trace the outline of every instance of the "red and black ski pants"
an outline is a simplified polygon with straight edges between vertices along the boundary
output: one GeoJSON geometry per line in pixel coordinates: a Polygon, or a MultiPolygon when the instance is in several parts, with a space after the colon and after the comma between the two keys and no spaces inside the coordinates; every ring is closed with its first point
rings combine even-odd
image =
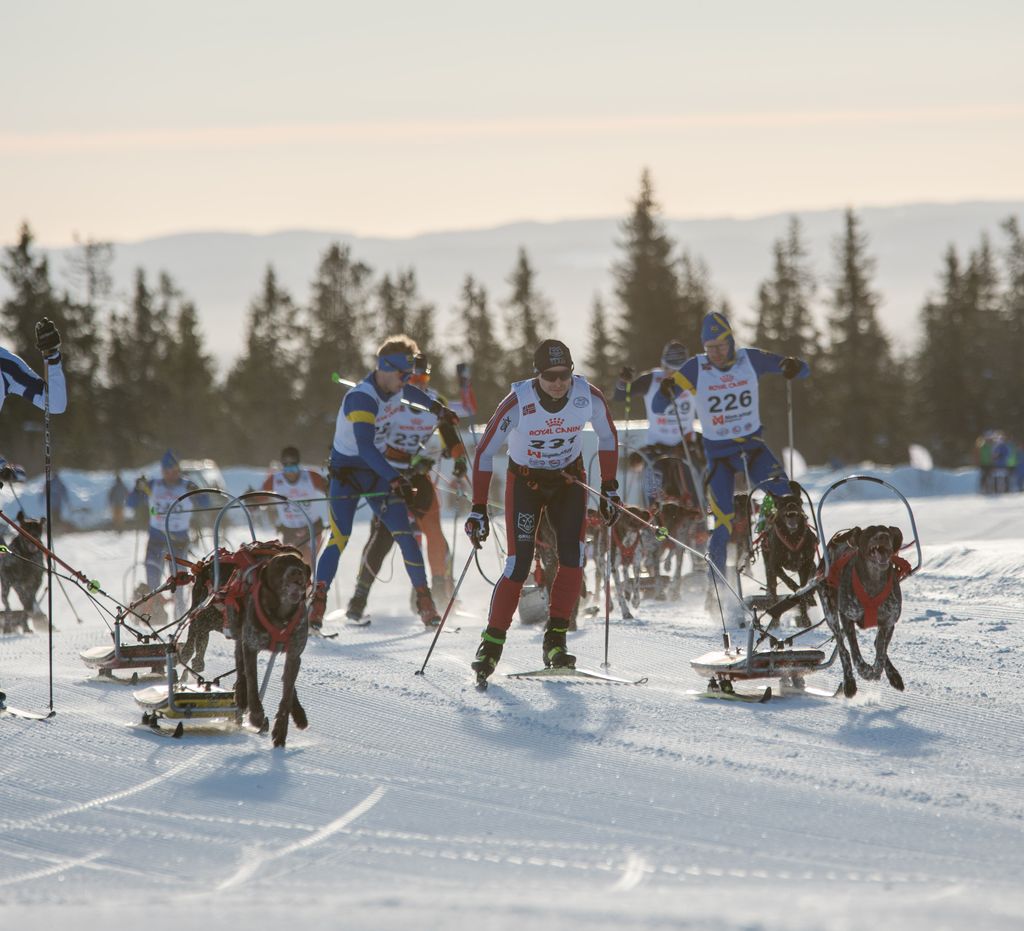
{"type": "Polygon", "coordinates": [[[556,537],[559,564],[550,595],[550,617],[568,619],[580,594],[585,556],[584,542],[587,494],[584,488],[557,472],[546,474],[538,470],[518,471],[514,466],[509,470],[505,495],[508,556],[503,574],[495,586],[490,606],[488,626],[508,630],[519,602],[521,590],[533,567],[536,535],[542,511],[546,509],[556,537]]]}

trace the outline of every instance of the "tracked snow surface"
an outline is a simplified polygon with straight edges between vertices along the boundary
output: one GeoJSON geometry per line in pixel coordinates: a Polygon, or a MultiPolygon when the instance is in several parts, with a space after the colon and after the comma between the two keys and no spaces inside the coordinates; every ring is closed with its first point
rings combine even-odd
{"type": "MultiPolygon", "coordinates": [[[[361,630],[339,626],[336,640],[310,640],[297,685],[311,724],[276,752],[265,737],[228,728],[167,740],[142,728],[130,685],[97,680],[78,658],[79,650],[110,641],[100,617],[79,594],[72,597],[82,623],[56,591],[55,718],[42,722],[0,718],[0,926],[6,929],[218,927],[227,919],[254,927],[363,928],[1007,929],[1024,927],[1024,625],[1024,495],[992,499],[961,495],[914,499],[926,566],[906,583],[904,611],[890,652],[908,685],[901,695],[884,684],[864,684],[854,701],[800,697],[753,705],[708,701],[687,693],[703,687],[688,661],[720,644],[720,632],[695,593],[678,604],[644,602],[635,621],[611,623],[611,673],[650,679],[642,686],[495,678],[487,694],[475,692],[468,667],[484,620],[490,586],[472,569],[451,632],[442,634],[425,677],[414,676],[431,640],[408,608],[408,586],[398,560],[371,596],[372,625],[361,630]]],[[[0,636],[0,685],[12,706],[46,708],[46,634],[0,636]]],[[[134,535],[96,532],[60,537],[57,551],[118,595],[133,575],[134,535]]],[[[514,625],[499,674],[538,666],[540,631],[514,625]]],[[[876,501],[834,507],[831,527],[900,520],[900,508],[876,501]]],[[[582,666],[599,667],[603,649],[602,623],[588,618],[569,641],[582,666]]],[[[346,599],[367,527],[362,524],[342,562],[336,587],[346,599]]],[[[212,636],[207,673],[232,667],[228,642],[212,636]]],[[[499,555],[489,547],[482,564],[492,578],[499,570],[499,555]]],[[[838,684],[834,668],[811,678],[819,686],[838,684]]],[[[271,714],[280,690],[276,671],[266,699],[271,714]]],[[[456,570],[468,554],[459,540],[456,570]]]]}

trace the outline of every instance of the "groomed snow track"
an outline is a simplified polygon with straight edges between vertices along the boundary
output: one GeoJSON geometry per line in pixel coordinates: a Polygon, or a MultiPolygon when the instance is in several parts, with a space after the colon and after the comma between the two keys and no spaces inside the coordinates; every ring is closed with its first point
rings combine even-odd
{"type": "MultiPolygon", "coordinates": [[[[167,740],[146,731],[127,686],[92,679],[77,654],[107,637],[97,615],[76,599],[84,624],[78,626],[57,593],[56,718],[46,722],[0,720],[0,916],[4,928],[48,928],[71,919],[78,931],[101,925],[158,931],[233,918],[257,927],[346,928],[688,928],[699,929],[1020,928],[1024,922],[1024,726],[1020,700],[1024,649],[1019,613],[1024,581],[1024,497],[998,503],[964,497],[914,502],[927,555],[924,571],[910,581],[892,654],[908,685],[905,693],[867,683],[854,701],[790,698],[757,706],[702,701],[686,693],[701,686],[688,662],[718,642],[697,595],[679,605],[645,604],[636,622],[613,621],[611,673],[650,676],[647,686],[495,679],[486,695],[475,691],[468,667],[482,622],[460,617],[461,634],[441,637],[425,677],[414,677],[431,637],[408,614],[406,584],[400,579],[374,590],[372,626],[309,642],[298,684],[312,726],[292,733],[283,753],[250,732],[226,730],[167,740]]],[[[45,635],[0,637],[0,685],[21,708],[46,706],[45,635]]],[[[58,552],[97,578],[115,580],[132,559],[132,535],[84,534],[60,539],[58,552]]],[[[534,668],[539,658],[539,631],[515,626],[499,671],[534,668]]],[[[604,634],[595,620],[570,641],[582,664],[597,667],[604,634]]],[[[488,587],[473,576],[463,606],[483,613],[488,587]]],[[[227,644],[213,637],[207,671],[231,668],[227,644]]],[[[277,706],[276,672],[266,707],[277,706]]],[[[812,680],[835,685],[835,672],[812,680]]]]}

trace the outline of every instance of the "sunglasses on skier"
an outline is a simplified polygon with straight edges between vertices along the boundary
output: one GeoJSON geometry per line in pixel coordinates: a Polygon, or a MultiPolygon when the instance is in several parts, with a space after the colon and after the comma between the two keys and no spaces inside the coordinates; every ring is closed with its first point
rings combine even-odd
{"type": "Polygon", "coordinates": [[[405,354],[397,353],[378,357],[378,366],[383,371],[394,371],[399,373],[402,377],[403,381],[407,381],[413,375],[415,362],[413,358],[405,354]]]}
{"type": "Polygon", "coordinates": [[[561,382],[565,383],[571,381],[572,377],[572,369],[549,369],[539,373],[539,377],[543,380],[550,383],[561,382]]]}

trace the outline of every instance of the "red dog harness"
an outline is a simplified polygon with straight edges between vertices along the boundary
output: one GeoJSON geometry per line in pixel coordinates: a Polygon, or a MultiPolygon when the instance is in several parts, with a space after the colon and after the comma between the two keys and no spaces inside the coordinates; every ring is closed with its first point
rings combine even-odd
{"type": "Polygon", "coordinates": [[[257,567],[255,580],[250,588],[250,596],[253,600],[255,616],[265,631],[269,634],[271,651],[275,652],[286,647],[288,641],[303,618],[305,611],[305,602],[300,602],[294,614],[285,627],[280,628],[273,624],[267,616],[260,602],[260,594],[263,582],[262,577],[263,564],[257,567]]]}
{"type": "MultiPolygon", "coordinates": [[[[864,610],[864,615],[858,626],[863,629],[878,627],[878,610],[891,593],[895,583],[908,577],[912,571],[909,562],[895,553],[892,558],[886,584],[877,595],[871,595],[865,588],[854,565],[851,570],[852,587],[856,598],[864,610]]],[[[838,590],[843,569],[853,560],[857,553],[857,549],[850,549],[832,563],[826,580],[831,588],[838,590]]]]}

